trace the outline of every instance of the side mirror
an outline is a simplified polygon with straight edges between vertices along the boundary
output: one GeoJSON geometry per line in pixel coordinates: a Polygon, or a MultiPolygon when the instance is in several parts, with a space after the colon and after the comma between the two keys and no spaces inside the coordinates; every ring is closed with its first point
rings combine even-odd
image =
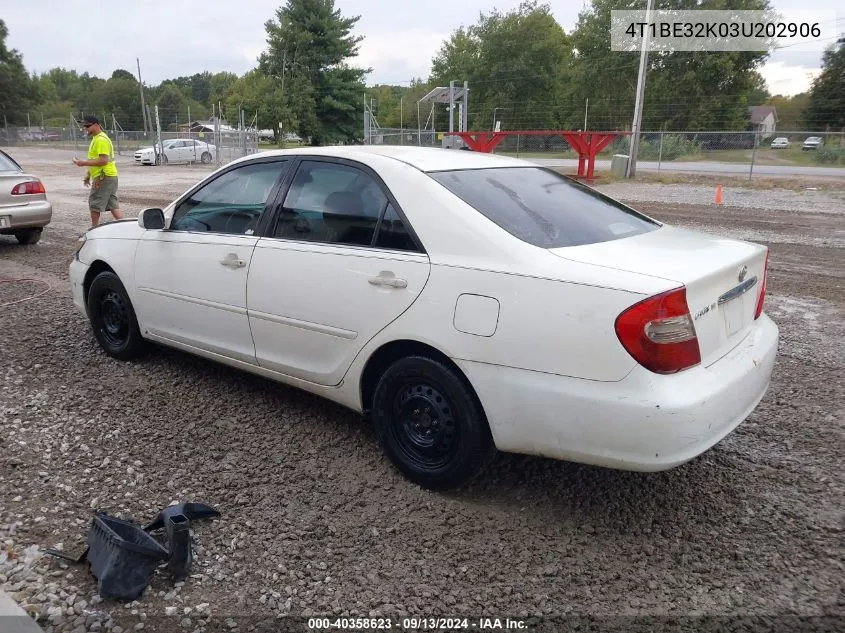
{"type": "Polygon", "coordinates": [[[141,212],[138,218],[138,223],[142,228],[152,230],[159,230],[165,228],[165,219],[163,210],[159,208],[147,208],[141,212]]]}

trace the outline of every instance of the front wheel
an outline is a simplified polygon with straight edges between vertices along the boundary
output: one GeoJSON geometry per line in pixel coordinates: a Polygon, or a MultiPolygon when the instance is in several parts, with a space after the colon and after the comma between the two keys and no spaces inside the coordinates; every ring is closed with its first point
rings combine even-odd
{"type": "Polygon", "coordinates": [[[212,159],[212,155],[208,152],[204,152],[201,156],[201,161],[203,164],[207,164],[211,163],[212,159]]]}
{"type": "Polygon", "coordinates": [[[127,360],[140,356],[145,346],[130,299],[118,276],[109,270],[98,274],[91,283],[87,300],[88,313],[94,335],[101,347],[110,355],[121,360],[127,360]]]}
{"type": "Polygon", "coordinates": [[[460,486],[479,474],[495,451],[485,415],[470,388],[453,369],[434,359],[422,356],[414,356],[398,360],[385,371],[376,387],[373,399],[372,416],[376,434],[387,456],[406,477],[424,487],[432,489],[445,489],[460,486]]]}

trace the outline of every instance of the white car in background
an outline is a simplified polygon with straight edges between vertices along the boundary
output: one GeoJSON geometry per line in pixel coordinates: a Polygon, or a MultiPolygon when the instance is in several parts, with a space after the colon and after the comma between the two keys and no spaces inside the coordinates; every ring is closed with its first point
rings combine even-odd
{"type": "Polygon", "coordinates": [[[817,150],[824,146],[824,141],[821,137],[817,136],[811,136],[806,139],[802,145],[802,151],[817,150]]]}
{"type": "Polygon", "coordinates": [[[217,156],[217,149],[215,145],[194,139],[170,139],[162,142],[163,153],[157,143],[155,147],[158,151],[158,157],[153,147],[142,148],[135,152],[134,157],[136,163],[143,165],[178,163],[193,163],[197,162],[207,164],[214,162],[217,156]]]}
{"type": "Polygon", "coordinates": [[[788,149],[791,145],[789,140],[785,137],[777,137],[772,141],[771,145],[771,149],[788,149]]]}
{"type": "Polygon", "coordinates": [[[553,170],[524,160],[485,153],[375,145],[274,150],[240,158],[213,172],[164,208],[147,208],[138,216],[88,230],[68,269],[75,306],[89,318],[95,339],[108,354],[121,359],[135,358],[150,341],[170,346],[318,394],[370,417],[384,452],[408,478],[431,489],[458,486],[480,471],[496,449],[629,470],[654,471],[672,468],[710,449],[750,415],[768,388],[778,347],[778,326],[763,312],[768,254],[766,246],[668,226],[553,170]]]}

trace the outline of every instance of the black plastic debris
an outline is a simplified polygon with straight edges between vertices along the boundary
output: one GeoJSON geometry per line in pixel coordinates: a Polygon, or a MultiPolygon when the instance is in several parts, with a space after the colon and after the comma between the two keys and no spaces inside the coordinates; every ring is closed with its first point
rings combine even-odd
{"type": "Polygon", "coordinates": [[[91,566],[91,572],[97,578],[99,594],[104,598],[112,598],[131,601],[136,599],[142,594],[158,564],[169,558],[170,552],[137,525],[99,512],[94,517],[88,537],[88,549],[87,558],[91,566]]]}
{"type": "Polygon", "coordinates": [[[166,524],[166,530],[170,552],[170,557],[168,563],[168,571],[176,582],[183,580],[188,574],[192,561],[192,547],[189,529],[189,519],[183,514],[170,515],[166,524]]]}
{"type": "Polygon", "coordinates": [[[87,558],[92,574],[97,578],[99,594],[103,597],[131,601],[137,599],[147,586],[156,567],[163,561],[167,561],[167,569],[174,582],[182,581],[188,576],[193,559],[190,525],[191,520],[220,517],[219,511],[203,503],[186,502],[164,508],[153,521],[143,528],[129,521],[110,516],[100,510],[96,511],[87,539],[87,548],[77,556],[55,549],[46,549],[42,552],[79,564],[87,558]],[[147,532],[165,528],[167,548],[147,532]]]}
{"type": "Polygon", "coordinates": [[[189,529],[190,521],[221,516],[218,510],[203,503],[186,502],[164,508],[159,514],[156,519],[143,528],[147,531],[154,531],[165,527],[170,555],[168,570],[174,581],[182,580],[188,575],[192,560],[192,547],[189,529]]]}
{"type": "Polygon", "coordinates": [[[146,531],[152,531],[160,529],[165,526],[168,517],[178,515],[184,515],[190,521],[207,518],[219,517],[221,513],[212,507],[202,503],[189,502],[185,502],[176,505],[170,506],[162,510],[156,518],[143,529],[146,531]]]}

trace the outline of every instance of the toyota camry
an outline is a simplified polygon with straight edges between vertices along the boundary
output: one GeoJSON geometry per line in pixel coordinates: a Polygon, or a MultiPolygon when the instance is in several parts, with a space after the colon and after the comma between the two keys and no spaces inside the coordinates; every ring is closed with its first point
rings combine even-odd
{"type": "Polygon", "coordinates": [[[103,224],[86,232],[69,268],[75,306],[90,320],[94,337],[108,354],[128,361],[152,343],[173,347],[317,394],[355,410],[373,424],[383,452],[405,476],[422,486],[441,489],[460,485],[483,470],[497,449],[638,472],[671,469],[708,451],[748,417],[768,389],[777,351],[779,329],[764,311],[768,249],[762,245],[708,235],[664,224],[552,169],[523,160],[491,154],[416,147],[344,146],[270,151],[241,158],[216,170],[163,208],[146,208],[136,218],[103,224]]]}

